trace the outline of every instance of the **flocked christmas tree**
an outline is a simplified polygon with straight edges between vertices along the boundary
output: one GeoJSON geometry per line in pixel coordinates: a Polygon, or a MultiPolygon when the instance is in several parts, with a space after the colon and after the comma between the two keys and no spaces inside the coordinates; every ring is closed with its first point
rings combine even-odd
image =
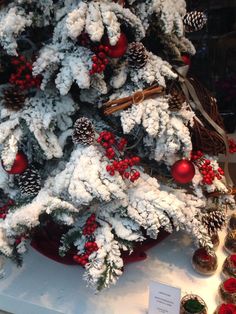
{"type": "Polygon", "coordinates": [[[234,207],[234,201],[230,191],[230,179],[219,166],[215,156],[222,151],[228,153],[229,148],[216,107],[216,101],[200,83],[190,77],[186,77],[186,64],[196,51],[184,33],[202,29],[206,22],[205,13],[195,11],[187,13],[185,0],[126,0],[122,1],[104,0],[16,0],[1,2],[0,19],[1,70],[0,143],[2,165],[0,169],[0,186],[1,190],[0,253],[19,262],[29,240],[38,228],[47,228],[47,221],[53,222],[61,232],[61,243],[58,253],[62,256],[72,251],[74,261],[85,267],[85,278],[91,286],[101,289],[115,282],[123,270],[123,252],[132,251],[136,244],[148,239],[157,239],[160,233],[183,229],[192,236],[197,246],[212,249],[211,235],[222,227],[225,220],[224,212],[226,207],[234,207]]]}

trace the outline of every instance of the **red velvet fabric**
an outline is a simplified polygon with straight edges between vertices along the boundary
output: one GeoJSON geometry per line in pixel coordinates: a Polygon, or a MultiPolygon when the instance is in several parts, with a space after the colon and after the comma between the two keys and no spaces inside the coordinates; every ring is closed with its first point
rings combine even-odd
{"type": "MultiPolygon", "coordinates": [[[[32,241],[31,242],[31,246],[36,250],[45,256],[57,262],[62,263],[68,265],[78,265],[73,259],[73,255],[75,255],[77,251],[70,250],[65,257],[60,257],[58,253],[58,247],[59,249],[61,235],[66,231],[61,229],[63,228],[58,228],[58,225],[56,226],[50,223],[47,227],[47,229],[38,229],[35,233],[32,241]]],[[[156,240],[150,239],[146,240],[141,243],[137,243],[132,254],[126,253],[128,252],[123,252],[122,257],[124,261],[124,264],[128,264],[128,263],[141,261],[147,258],[146,251],[159,243],[166,238],[169,234],[162,230],[159,234],[158,238],[156,240]]]]}

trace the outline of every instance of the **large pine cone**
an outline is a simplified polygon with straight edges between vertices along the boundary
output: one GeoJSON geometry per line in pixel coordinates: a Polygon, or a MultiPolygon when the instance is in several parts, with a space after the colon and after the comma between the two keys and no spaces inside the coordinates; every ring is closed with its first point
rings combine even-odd
{"type": "Polygon", "coordinates": [[[219,231],[223,228],[226,222],[226,216],[223,210],[215,210],[213,209],[208,212],[204,213],[202,217],[202,222],[204,226],[208,231],[209,235],[211,235],[218,232],[219,231]]]}
{"type": "Polygon", "coordinates": [[[184,17],[183,22],[185,26],[186,31],[188,32],[192,32],[201,30],[205,25],[207,21],[207,17],[205,13],[204,12],[196,11],[191,11],[193,12],[188,12],[184,17]]]}
{"type": "Polygon", "coordinates": [[[37,195],[41,188],[41,178],[39,173],[37,169],[33,166],[27,168],[23,173],[18,176],[18,184],[22,195],[27,196],[33,196],[37,195]]]}
{"type": "Polygon", "coordinates": [[[14,111],[18,111],[22,109],[25,103],[26,96],[19,91],[18,89],[14,88],[8,88],[10,89],[5,89],[3,92],[4,97],[4,101],[3,103],[4,107],[10,110],[14,111]]]}
{"type": "Polygon", "coordinates": [[[177,93],[175,94],[174,94],[170,97],[168,101],[169,109],[171,111],[177,111],[181,110],[182,106],[184,101],[182,95],[177,93]]]}
{"type": "Polygon", "coordinates": [[[148,57],[146,49],[142,43],[138,42],[134,42],[130,44],[128,52],[128,61],[130,66],[136,68],[141,68],[145,66],[147,62],[148,57]]]}
{"type": "Polygon", "coordinates": [[[92,122],[87,118],[86,117],[82,117],[78,119],[77,119],[74,125],[74,130],[72,135],[72,139],[75,144],[91,145],[93,142],[95,137],[95,133],[92,122]]]}

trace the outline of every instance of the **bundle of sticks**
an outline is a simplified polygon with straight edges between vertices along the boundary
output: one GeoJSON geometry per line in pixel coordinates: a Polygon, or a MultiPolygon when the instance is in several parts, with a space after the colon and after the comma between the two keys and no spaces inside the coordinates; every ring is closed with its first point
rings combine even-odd
{"type": "Polygon", "coordinates": [[[162,95],[165,91],[164,87],[156,85],[154,85],[146,89],[138,91],[131,95],[126,97],[109,101],[103,104],[103,111],[106,116],[110,115],[118,111],[126,109],[133,105],[137,105],[147,98],[158,95],[162,95]]]}

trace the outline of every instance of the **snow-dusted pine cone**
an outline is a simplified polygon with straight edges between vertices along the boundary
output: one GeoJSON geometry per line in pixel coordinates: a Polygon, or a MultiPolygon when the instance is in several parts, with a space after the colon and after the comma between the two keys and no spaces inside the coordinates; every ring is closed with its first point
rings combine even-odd
{"type": "Polygon", "coordinates": [[[128,61],[130,66],[136,68],[141,68],[145,66],[148,58],[147,51],[143,44],[139,42],[134,42],[130,44],[128,52],[128,61]]]}
{"type": "Polygon", "coordinates": [[[75,144],[80,144],[89,145],[93,143],[95,137],[95,133],[94,128],[92,123],[89,119],[85,117],[80,117],[82,118],[77,119],[74,125],[74,130],[72,135],[72,139],[75,144]]]}
{"type": "Polygon", "coordinates": [[[18,111],[23,108],[23,107],[25,103],[25,99],[26,99],[25,95],[21,93],[18,89],[12,88],[8,88],[10,89],[6,89],[3,91],[4,97],[4,101],[3,103],[4,107],[10,110],[14,111],[18,111]]]}
{"type": "Polygon", "coordinates": [[[204,226],[208,231],[209,235],[211,235],[221,230],[225,224],[226,222],[226,216],[223,210],[215,210],[213,209],[203,214],[202,218],[202,222],[204,226]]]}
{"type": "Polygon", "coordinates": [[[38,171],[34,166],[30,166],[30,167],[26,169],[23,173],[18,176],[18,184],[22,195],[27,196],[33,196],[37,195],[41,188],[41,179],[40,175],[38,171]]]}
{"type": "Polygon", "coordinates": [[[207,21],[207,17],[205,13],[204,12],[196,11],[191,11],[193,12],[188,12],[184,17],[183,22],[185,26],[185,30],[188,32],[192,32],[201,30],[205,25],[207,21]]]}
{"type": "Polygon", "coordinates": [[[181,94],[175,93],[172,95],[171,96],[168,101],[169,106],[169,110],[172,111],[177,111],[181,110],[184,100],[183,101],[183,96],[181,94]]]}

